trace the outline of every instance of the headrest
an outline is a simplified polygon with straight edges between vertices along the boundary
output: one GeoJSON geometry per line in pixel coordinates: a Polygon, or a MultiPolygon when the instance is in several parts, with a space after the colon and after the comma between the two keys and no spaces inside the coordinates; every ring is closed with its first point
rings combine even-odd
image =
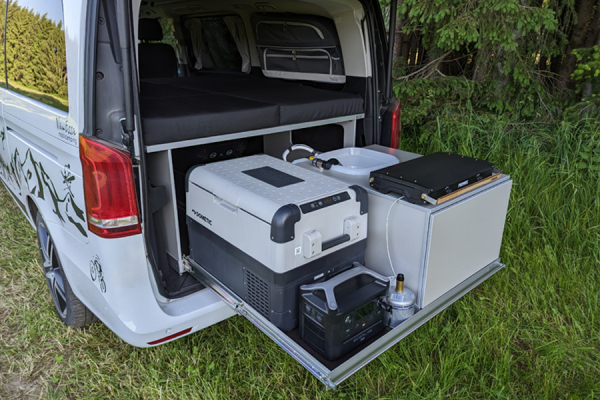
{"type": "Polygon", "coordinates": [[[139,22],[138,35],[138,39],[144,41],[161,41],[163,38],[162,28],[158,20],[154,19],[140,19],[139,22]]]}

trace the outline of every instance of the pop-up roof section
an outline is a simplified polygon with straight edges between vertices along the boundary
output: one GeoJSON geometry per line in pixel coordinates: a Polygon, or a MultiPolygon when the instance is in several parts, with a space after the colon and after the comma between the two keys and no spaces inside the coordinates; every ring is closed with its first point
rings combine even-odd
{"type": "MultiPolygon", "coordinates": [[[[266,2],[243,0],[155,0],[151,1],[133,0],[133,15],[138,15],[142,18],[157,18],[161,17],[177,19],[182,15],[197,16],[223,15],[227,14],[240,16],[244,23],[250,51],[251,66],[260,67],[260,62],[252,29],[251,19],[254,14],[267,12],[280,13],[308,14],[328,17],[334,21],[337,29],[341,46],[346,76],[365,77],[372,76],[370,61],[365,46],[366,41],[363,35],[362,22],[364,12],[362,4],[357,0],[287,0],[266,2]]],[[[138,20],[134,20],[134,31],[137,35],[138,20]]]]}

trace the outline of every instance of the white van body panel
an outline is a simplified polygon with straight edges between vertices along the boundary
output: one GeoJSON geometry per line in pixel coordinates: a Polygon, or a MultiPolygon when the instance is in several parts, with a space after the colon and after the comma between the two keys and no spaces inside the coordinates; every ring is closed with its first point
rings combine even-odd
{"type": "MultiPolygon", "coordinates": [[[[30,198],[48,223],[59,224],[81,243],[86,243],[89,236],[86,229],[85,208],[80,162],[78,156],[78,149],[73,150],[53,137],[38,129],[5,112],[6,130],[7,139],[11,155],[11,172],[14,172],[14,182],[18,185],[12,188],[23,204],[28,205],[30,198]]],[[[6,97],[16,97],[12,93],[6,97]]]]}
{"type": "MultiPolygon", "coordinates": [[[[234,314],[218,297],[208,290],[202,290],[189,298],[160,303],[153,290],[153,277],[146,257],[145,246],[142,235],[116,239],[102,239],[89,232],[85,220],[81,220],[75,210],[84,211],[82,176],[73,175],[68,168],[61,166],[53,152],[61,155],[61,159],[81,168],[79,159],[59,151],[55,146],[55,140],[35,135],[35,128],[29,126],[32,140],[27,140],[13,131],[8,131],[8,140],[14,155],[14,163],[18,171],[13,182],[18,184],[14,193],[24,204],[31,198],[46,221],[56,247],[65,272],[75,295],[101,320],[114,332],[128,343],[138,347],[148,347],[148,343],[190,328],[195,331],[226,319],[234,314]]],[[[15,121],[9,117],[6,121],[15,121]]]]}
{"type": "Polygon", "coordinates": [[[149,347],[148,343],[191,328],[193,332],[222,321],[235,314],[214,293],[206,289],[185,298],[171,301],[159,302],[152,288],[154,279],[144,251],[143,239],[141,235],[113,240],[90,235],[90,242],[85,246],[69,246],[69,242],[73,243],[73,237],[59,226],[54,226],[56,248],[61,249],[60,257],[76,296],[86,303],[89,309],[118,336],[128,343],[137,347],[149,347]]]}
{"type": "Polygon", "coordinates": [[[79,133],[84,125],[84,57],[88,6],[95,3],[76,0],[63,0],[68,80],[69,112],[63,111],[7,89],[0,88],[2,103],[2,131],[0,151],[0,177],[33,226],[35,222],[30,209],[30,203],[42,214],[53,239],[65,273],[76,296],[106,325],[125,342],[138,347],[150,347],[149,343],[191,328],[191,333],[224,320],[235,314],[215,294],[206,289],[182,299],[167,301],[154,290],[156,286],[148,260],[142,235],[116,239],[103,239],[89,232],[87,226],[81,162],[79,156],[79,133]]]}
{"type": "MultiPolygon", "coordinates": [[[[40,186],[54,185],[56,198],[61,200],[68,196],[59,206],[65,208],[69,202],[84,207],[83,191],[81,180],[81,165],[79,160],[78,133],[83,125],[83,86],[83,62],[82,58],[86,24],[87,2],[63,0],[63,11],[68,78],[69,113],[60,110],[10,90],[1,89],[2,95],[5,141],[8,148],[12,176],[3,179],[22,203],[27,206],[29,197],[42,212],[48,223],[60,221],[65,217],[55,207],[55,212],[46,212],[52,207],[47,200],[41,198],[40,186]],[[29,176],[28,172],[33,173],[36,168],[44,168],[49,180],[44,183],[44,176],[39,176],[40,183],[37,176],[29,176]],[[75,179],[64,182],[63,174],[75,179]]],[[[85,242],[87,233],[74,226],[67,229],[85,242]]],[[[85,214],[82,219],[77,218],[79,225],[85,226],[85,214]]]]}

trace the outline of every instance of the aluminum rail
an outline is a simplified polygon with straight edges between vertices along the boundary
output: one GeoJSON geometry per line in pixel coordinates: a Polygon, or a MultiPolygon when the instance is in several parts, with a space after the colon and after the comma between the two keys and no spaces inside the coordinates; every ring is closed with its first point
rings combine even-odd
{"type": "Polygon", "coordinates": [[[388,332],[369,346],[332,371],[328,369],[299,345],[285,334],[199,265],[187,256],[184,260],[184,268],[200,281],[209,289],[216,293],[221,299],[238,313],[246,318],[281,347],[330,389],[334,389],[349,377],[445,309],[481,283],[505,267],[498,259],[484,267],[472,276],[449,291],[397,327],[388,332]]]}

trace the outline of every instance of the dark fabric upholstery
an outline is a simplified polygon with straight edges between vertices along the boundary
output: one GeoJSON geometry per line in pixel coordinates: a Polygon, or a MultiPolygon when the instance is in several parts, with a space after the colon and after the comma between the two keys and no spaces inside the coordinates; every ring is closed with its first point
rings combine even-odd
{"type": "Polygon", "coordinates": [[[174,86],[157,83],[153,83],[145,81],[141,81],[140,86],[140,97],[150,99],[168,99],[190,97],[197,96],[203,94],[209,94],[209,92],[197,90],[188,89],[184,87],[174,86]]]}
{"type": "Polygon", "coordinates": [[[206,137],[277,126],[279,122],[279,111],[276,105],[268,104],[221,95],[207,94],[166,100],[155,98],[151,99],[145,98],[140,99],[143,115],[142,124],[146,145],[152,145],[175,142],[206,137]]]}
{"type": "Polygon", "coordinates": [[[207,71],[205,70],[195,71],[195,75],[194,78],[210,78],[211,80],[218,79],[224,80],[235,79],[264,79],[264,77],[261,70],[257,68],[253,73],[243,73],[238,71],[218,70],[211,70],[207,71]]]}
{"type": "Polygon", "coordinates": [[[140,100],[141,104],[142,123],[146,144],[154,145],[240,132],[364,113],[364,101],[360,96],[348,93],[318,89],[295,82],[252,77],[245,74],[207,74],[200,77],[150,79],[141,82],[140,100]]]}
{"type": "Polygon", "coordinates": [[[139,19],[138,37],[141,42],[138,46],[139,68],[140,79],[178,77],[178,62],[175,51],[171,45],[160,43],[144,43],[147,41],[161,41],[163,38],[162,28],[158,20],[152,19],[139,19]]]}
{"type": "MultiPolygon", "coordinates": [[[[300,87],[300,83],[295,83],[283,81],[260,79],[232,79],[228,80],[212,79],[199,79],[195,79],[175,80],[171,85],[180,87],[208,92],[215,94],[231,94],[251,92],[267,89],[277,89],[275,88],[290,89],[300,87]]],[[[268,103],[274,103],[270,101],[268,103]]]]}
{"type": "Polygon", "coordinates": [[[139,69],[140,79],[178,77],[177,67],[178,61],[174,50],[170,45],[159,43],[140,43],[138,48],[139,52],[139,69]]]}
{"type": "Polygon", "coordinates": [[[299,123],[357,114],[364,112],[364,103],[362,98],[352,94],[319,89],[306,86],[299,85],[294,87],[270,87],[249,91],[231,93],[230,96],[252,100],[277,104],[280,108],[280,124],[283,125],[299,123]]]}
{"type": "Polygon", "coordinates": [[[138,39],[142,41],[160,41],[163,39],[163,35],[162,28],[158,20],[154,19],[139,19],[138,35],[138,39]]]}
{"type": "Polygon", "coordinates": [[[338,35],[336,24],[332,19],[323,16],[279,13],[255,13],[251,19],[261,66],[266,75],[277,71],[283,73],[295,72],[296,79],[315,80],[315,74],[322,75],[319,80],[328,82],[332,75],[337,76],[345,76],[345,71],[340,41],[338,35]]]}

